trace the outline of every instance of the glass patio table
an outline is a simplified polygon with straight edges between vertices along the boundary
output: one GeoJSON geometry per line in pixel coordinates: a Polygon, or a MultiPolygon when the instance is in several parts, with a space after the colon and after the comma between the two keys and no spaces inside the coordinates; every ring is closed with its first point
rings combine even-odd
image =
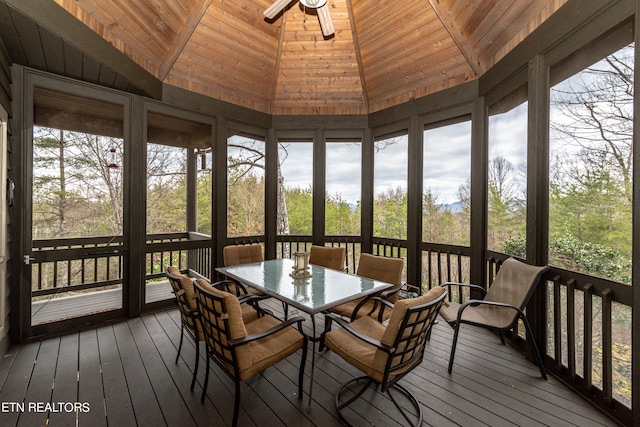
{"type": "Polygon", "coordinates": [[[216,271],[229,278],[235,279],[243,284],[254,288],[310,315],[313,333],[309,340],[313,343],[309,392],[309,409],[311,404],[315,358],[316,342],[320,340],[316,334],[316,328],[315,315],[346,302],[377,293],[391,287],[390,284],[351,274],[314,265],[310,265],[311,278],[294,278],[290,274],[293,270],[294,262],[290,259],[278,259],[261,262],[216,268],[216,271]]]}

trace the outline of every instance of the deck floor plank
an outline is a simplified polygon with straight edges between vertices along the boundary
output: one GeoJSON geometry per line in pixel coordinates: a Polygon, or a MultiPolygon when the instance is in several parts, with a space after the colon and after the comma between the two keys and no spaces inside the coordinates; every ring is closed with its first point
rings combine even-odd
{"type": "Polygon", "coordinates": [[[60,342],[60,338],[54,338],[42,342],[38,351],[25,396],[25,402],[29,405],[35,405],[26,410],[20,417],[18,426],[24,426],[29,427],[39,425],[45,425],[48,417],[48,413],[44,405],[50,401],[52,396],[52,387],[54,380],[55,369],[60,342]]]}
{"type": "MultiPolygon", "coordinates": [[[[180,334],[180,317],[176,308],[157,312],[124,322],[103,325],[92,329],[12,347],[0,364],[0,402],[65,401],[89,402],[92,411],[78,414],[78,426],[230,426],[233,413],[234,383],[217,365],[212,364],[206,400],[200,403],[205,371],[204,348],[200,353],[200,367],[194,392],[189,390],[197,347],[189,337],[185,337],[179,361],[175,362],[180,334]]],[[[600,427],[617,425],[553,377],[546,381],[541,379],[537,367],[509,345],[503,346],[496,336],[487,331],[467,329],[461,336],[452,375],[446,373],[453,330],[443,322],[435,326],[422,364],[401,381],[420,401],[424,416],[423,426],[563,426],[600,427]]],[[[310,356],[306,364],[303,400],[296,393],[301,350],[242,384],[239,426],[340,426],[341,422],[333,406],[334,394],[340,385],[360,373],[330,350],[316,353],[312,407],[307,411],[309,383],[311,377],[310,356]]],[[[356,402],[346,413],[358,425],[396,426],[401,420],[392,413],[395,409],[389,399],[377,390],[366,391],[367,401],[356,402]]],[[[0,411],[0,426],[45,425],[47,414],[29,414],[18,411],[0,411]]],[[[49,414],[49,426],[76,425],[74,414],[49,414]]],[[[278,315],[283,313],[281,304],[271,299],[260,303],[278,315]]],[[[303,313],[305,332],[312,332],[310,318],[303,313]]],[[[318,334],[323,323],[321,314],[316,320],[318,334]]]]}
{"type": "Polygon", "coordinates": [[[100,360],[103,376],[104,396],[106,405],[106,413],[108,424],[118,426],[135,426],[136,420],[129,393],[127,380],[122,362],[118,344],[112,325],[107,325],[97,329],[98,339],[100,346],[100,360]]]}
{"type": "MultiPolygon", "coordinates": [[[[72,378],[77,377],[79,362],[79,349],[78,334],[62,336],[60,339],[60,345],[57,356],[57,361],[55,369],[55,376],[51,401],[65,404],[79,402],[78,395],[78,382],[72,378]]],[[[76,412],[65,411],[52,412],[49,416],[49,425],[54,426],[75,426],[77,418],[76,412]]]]}
{"type": "Polygon", "coordinates": [[[165,426],[166,424],[152,387],[151,383],[146,372],[144,359],[139,353],[135,343],[135,338],[132,333],[128,323],[118,323],[114,325],[114,334],[116,338],[124,372],[127,382],[130,397],[137,424],[141,426],[165,426]]]}

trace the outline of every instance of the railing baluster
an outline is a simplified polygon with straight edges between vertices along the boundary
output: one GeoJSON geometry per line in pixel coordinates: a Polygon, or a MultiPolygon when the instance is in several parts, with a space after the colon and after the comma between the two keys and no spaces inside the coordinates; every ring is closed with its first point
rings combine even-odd
{"type": "Polygon", "coordinates": [[[562,343],[561,316],[560,293],[560,278],[556,277],[553,281],[554,307],[554,311],[553,315],[554,321],[554,343],[555,359],[556,369],[561,370],[562,368],[562,343]]]}
{"type": "MultiPolygon", "coordinates": [[[[567,337],[576,337],[575,320],[575,279],[568,280],[566,287],[567,289],[567,337]]],[[[570,377],[575,381],[576,371],[576,365],[575,361],[576,353],[575,339],[567,339],[568,367],[570,377]]]]}
{"type": "Polygon", "coordinates": [[[602,367],[603,389],[604,398],[606,402],[610,403],[612,399],[612,386],[613,382],[612,377],[612,292],[610,289],[606,289],[602,294],[602,367]]]}
{"type": "Polygon", "coordinates": [[[584,350],[583,375],[587,391],[592,389],[593,383],[593,357],[592,353],[593,343],[593,284],[587,284],[584,288],[584,321],[583,344],[584,350]]]}

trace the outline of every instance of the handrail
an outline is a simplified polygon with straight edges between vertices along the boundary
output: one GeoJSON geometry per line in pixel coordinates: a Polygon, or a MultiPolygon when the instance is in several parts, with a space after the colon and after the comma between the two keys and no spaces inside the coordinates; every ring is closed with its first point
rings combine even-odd
{"type": "MultiPolygon", "coordinates": [[[[617,419],[630,420],[630,383],[627,389],[619,385],[629,380],[625,373],[631,370],[631,348],[622,332],[627,331],[632,301],[632,287],[624,284],[552,266],[543,279],[550,305],[544,325],[537,326],[547,329],[548,349],[543,356],[546,368],[587,398],[607,412],[614,412],[617,419]]],[[[33,296],[44,296],[56,293],[63,287],[64,291],[87,290],[122,283],[122,236],[103,236],[96,238],[68,239],[45,239],[34,241],[34,285],[33,296]],[[73,267],[81,270],[77,277],[72,272],[73,267]],[[42,284],[45,279],[49,281],[47,289],[42,284]]],[[[211,237],[197,233],[178,232],[147,235],[147,280],[162,278],[166,265],[175,264],[182,270],[187,269],[200,276],[211,277],[211,237]]],[[[422,292],[445,281],[469,282],[470,247],[428,242],[421,242],[422,262],[419,267],[422,274],[422,292]]],[[[354,273],[361,251],[361,236],[324,236],[325,245],[337,245],[346,247],[347,272],[354,273]]],[[[406,240],[374,237],[372,241],[374,253],[390,256],[406,256],[407,244],[406,240]]],[[[313,242],[312,236],[276,236],[279,257],[297,250],[307,250],[313,242]]],[[[510,255],[486,250],[487,283],[491,283],[500,265],[510,255]]],[[[227,244],[265,243],[264,235],[227,238],[227,244]]],[[[461,293],[451,296],[462,302],[469,299],[471,295],[461,293]]],[[[517,342],[526,337],[516,337],[517,342]]]]}

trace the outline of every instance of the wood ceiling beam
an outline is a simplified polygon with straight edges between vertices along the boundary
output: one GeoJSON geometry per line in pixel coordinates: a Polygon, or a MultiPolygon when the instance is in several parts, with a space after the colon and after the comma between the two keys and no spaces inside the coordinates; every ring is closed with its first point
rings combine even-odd
{"type": "Polygon", "coordinates": [[[364,107],[365,112],[370,113],[370,105],[367,87],[366,82],[364,69],[358,35],[355,23],[355,19],[353,9],[352,0],[346,0],[347,7],[351,29],[353,37],[353,42],[357,61],[361,84],[364,107]]]}
{"type": "Polygon", "coordinates": [[[276,60],[274,70],[273,82],[271,87],[270,104],[268,109],[268,113],[273,114],[275,107],[276,101],[277,89],[279,77],[279,72],[281,59],[284,40],[284,34],[286,22],[286,14],[283,14],[282,18],[280,31],[276,55],[276,60]]]}
{"type": "Polygon", "coordinates": [[[158,68],[157,73],[158,77],[162,82],[167,77],[188,42],[211,4],[211,0],[201,0],[197,7],[194,8],[194,12],[190,13],[187,20],[176,38],[173,42],[170,49],[166,54],[164,59],[158,68]]]}
{"type": "Polygon", "coordinates": [[[455,18],[447,8],[440,4],[440,0],[429,0],[429,3],[439,19],[465,58],[467,62],[478,77],[486,70],[486,65],[479,59],[470,43],[467,41],[462,32],[457,26],[455,18]]]}

